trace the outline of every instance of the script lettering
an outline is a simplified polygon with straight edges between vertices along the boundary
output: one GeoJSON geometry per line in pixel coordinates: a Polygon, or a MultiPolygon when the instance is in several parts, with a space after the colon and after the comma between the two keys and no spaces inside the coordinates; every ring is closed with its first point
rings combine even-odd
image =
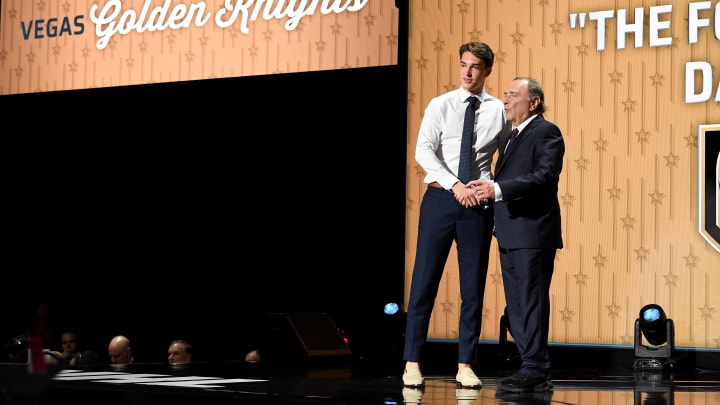
{"type": "Polygon", "coordinates": [[[249,33],[248,25],[250,21],[256,21],[261,14],[264,20],[288,18],[285,24],[285,30],[292,31],[297,28],[301,19],[306,16],[314,15],[319,5],[321,14],[340,13],[347,11],[353,12],[361,10],[369,0],[321,0],[290,0],[286,1],[262,0],[225,0],[223,9],[218,11],[215,16],[215,22],[218,27],[225,28],[233,25],[240,18],[239,24],[241,32],[245,34],[249,33]]]}
{"type": "Polygon", "coordinates": [[[194,19],[194,25],[200,27],[205,25],[210,18],[210,13],[206,11],[207,7],[205,2],[200,2],[187,6],[181,3],[171,8],[172,0],[165,0],[162,6],[154,7],[151,11],[152,0],[145,0],[139,16],[133,9],[122,10],[122,2],[118,0],[108,0],[101,9],[94,3],[90,10],[90,18],[96,25],[96,34],[98,38],[95,46],[99,49],[104,49],[108,44],[112,36],[117,33],[124,35],[134,30],[138,32],[161,30],[166,28],[177,29],[189,27],[194,19]]]}

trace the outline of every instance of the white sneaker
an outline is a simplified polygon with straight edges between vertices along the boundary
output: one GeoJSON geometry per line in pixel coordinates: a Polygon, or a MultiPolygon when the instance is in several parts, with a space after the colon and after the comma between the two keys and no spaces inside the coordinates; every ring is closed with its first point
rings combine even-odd
{"type": "Polygon", "coordinates": [[[424,377],[420,371],[419,367],[409,367],[411,368],[406,368],[403,374],[403,382],[404,386],[409,387],[420,387],[424,386],[424,377]]]}
{"type": "Polygon", "coordinates": [[[421,404],[423,396],[423,390],[416,388],[406,388],[408,387],[402,389],[403,397],[403,402],[411,404],[421,404]]]}
{"type": "Polygon", "coordinates": [[[471,367],[464,367],[456,376],[456,382],[460,384],[462,388],[481,388],[482,384],[481,380],[477,377],[471,367]]]}
{"type": "Polygon", "coordinates": [[[456,389],[457,405],[472,405],[477,397],[479,396],[480,390],[478,389],[469,389],[462,388],[456,389]]]}

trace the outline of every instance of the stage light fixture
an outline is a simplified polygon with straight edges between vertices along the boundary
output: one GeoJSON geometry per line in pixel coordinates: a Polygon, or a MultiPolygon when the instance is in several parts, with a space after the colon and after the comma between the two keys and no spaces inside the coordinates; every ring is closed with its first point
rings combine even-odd
{"type": "Polygon", "coordinates": [[[672,320],[667,317],[662,307],[656,304],[649,304],[642,307],[638,317],[635,322],[634,348],[636,357],[632,368],[637,371],[645,371],[662,372],[673,367],[674,363],[671,357],[674,353],[674,324],[672,320]]]}
{"type": "Polygon", "coordinates": [[[400,305],[394,302],[390,302],[385,304],[383,310],[384,314],[389,315],[394,315],[398,313],[400,309],[400,305]]]}

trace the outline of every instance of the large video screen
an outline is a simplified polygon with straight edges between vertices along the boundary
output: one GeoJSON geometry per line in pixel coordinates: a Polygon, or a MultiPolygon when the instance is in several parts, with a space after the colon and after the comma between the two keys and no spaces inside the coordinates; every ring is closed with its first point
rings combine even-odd
{"type": "MultiPolygon", "coordinates": [[[[406,292],[414,264],[420,202],[427,187],[423,182],[425,174],[414,160],[414,149],[425,107],[432,97],[460,86],[458,47],[471,39],[486,42],[496,53],[495,65],[486,83],[486,90],[499,99],[515,76],[533,76],[544,86],[547,109],[545,118],[556,123],[564,135],[566,151],[559,187],[564,247],[558,251],[551,289],[552,312],[550,338],[553,343],[633,345],[633,326],[643,304],[658,303],[675,322],[677,346],[720,348],[720,223],[718,219],[720,135],[720,9],[719,1],[611,2],[598,0],[542,1],[491,0],[447,2],[411,1],[409,50],[406,261],[406,292]]],[[[430,329],[432,338],[455,340],[460,299],[456,256],[454,250],[446,266],[430,329]]],[[[505,306],[501,269],[494,244],[488,273],[481,340],[496,341],[500,332],[499,321],[505,306]]]]}
{"type": "Polygon", "coordinates": [[[393,0],[304,1],[290,2],[227,0],[194,1],[190,0],[79,0],[75,1],[53,0],[42,1],[4,0],[0,4],[0,95],[233,77],[396,65],[398,52],[398,11],[393,0]]]}

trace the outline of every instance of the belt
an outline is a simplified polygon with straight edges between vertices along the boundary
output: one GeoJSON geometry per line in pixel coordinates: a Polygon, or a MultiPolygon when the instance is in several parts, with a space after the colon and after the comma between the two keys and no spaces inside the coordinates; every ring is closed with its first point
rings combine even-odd
{"type": "Polygon", "coordinates": [[[435,182],[428,183],[428,187],[432,188],[441,189],[445,190],[444,189],[438,182],[434,181],[435,182]]]}

